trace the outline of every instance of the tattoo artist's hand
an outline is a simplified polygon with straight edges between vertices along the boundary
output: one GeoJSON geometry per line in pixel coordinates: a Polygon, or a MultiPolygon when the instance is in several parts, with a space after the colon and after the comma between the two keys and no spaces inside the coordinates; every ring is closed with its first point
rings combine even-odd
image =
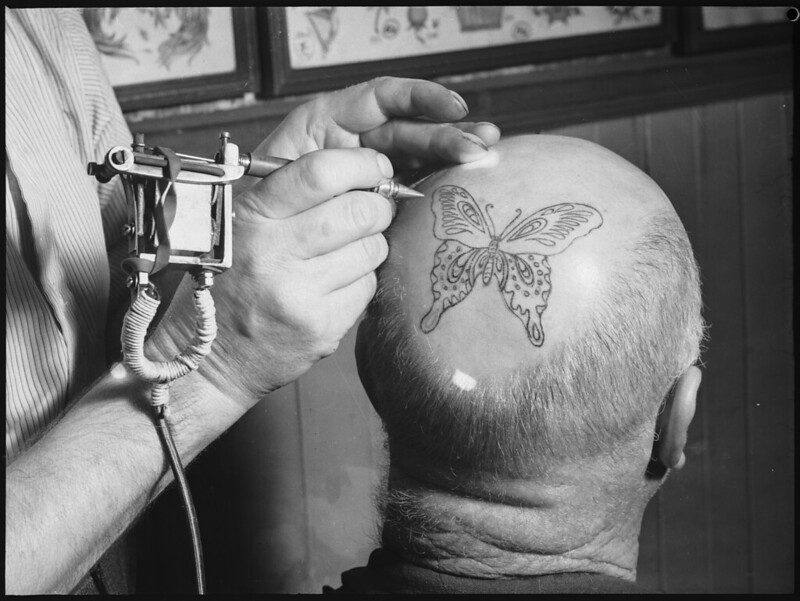
{"type": "MultiPolygon", "coordinates": [[[[392,175],[392,166],[380,155],[388,155],[400,166],[412,168],[428,161],[468,162],[481,158],[500,137],[499,129],[488,123],[450,123],[468,114],[462,99],[443,86],[423,80],[380,78],[333,93],[322,95],[292,111],[277,129],[253,152],[298,160],[256,183],[236,198],[233,268],[218,278],[214,291],[219,331],[211,353],[201,364],[200,371],[224,393],[246,405],[300,376],[321,358],[332,353],[360,315],[375,291],[374,269],[385,259],[389,248],[381,233],[391,222],[394,205],[380,195],[352,190],[376,186],[392,175]]],[[[152,340],[164,357],[172,357],[191,338],[194,328],[192,310],[184,304],[183,309],[171,308],[152,340]]]]}
{"type": "Polygon", "coordinates": [[[292,159],[314,150],[326,148],[349,148],[362,146],[372,148],[388,155],[397,169],[416,168],[429,161],[470,162],[483,157],[487,148],[500,139],[500,130],[492,123],[451,123],[467,117],[468,110],[462,98],[442,85],[424,80],[382,77],[335,92],[321,95],[292,111],[275,131],[256,149],[255,154],[278,156],[292,159]]]}
{"type": "MultiPolygon", "coordinates": [[[[387,256],[388,246],[381,232],[390,224],[395,206],[381,195],[361,190],[375,186],[393,176],[388,158],[372,149],[359,148],[315,151],[278,170],[237,197],[235,208],[233,268],[219,277],[212,291],[216,304],[218,332],[213,348],[200,367],[200,372],[218,388],[246,406],[271,391],[299,377],[317,361],[333,352],[374,294],[376,283],[374,270],[387,256]]],[[[186,340],[191,331],[185,320],[186,331],[177,335],[186,340]]]]}

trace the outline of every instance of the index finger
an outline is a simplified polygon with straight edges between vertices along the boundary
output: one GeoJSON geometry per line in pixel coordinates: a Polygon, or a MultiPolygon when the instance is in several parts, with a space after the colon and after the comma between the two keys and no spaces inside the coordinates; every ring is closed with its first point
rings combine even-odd
{"type": "Polygon", "coordinates": [[[237,219],[256,220],[260,218],[281,219],[295,215],[350,190],[372,188],[392,177],[394,169],[386,156],[371,149],[363,148],[350,148],[313,151],[282,167],[243,192],[237,199],[237,219]]]}
{"type": "Polygon", "coordinates": [[[389,77],[380,77],[364,83],[349,87],[319,99],[334,121],[341,127],[354,133],[362,133],[379,126],[395,117],[421,117],[443,122],[460,120],[468,114],[466,103],[460,95],[439,84],[427,80],[389,77]]]}

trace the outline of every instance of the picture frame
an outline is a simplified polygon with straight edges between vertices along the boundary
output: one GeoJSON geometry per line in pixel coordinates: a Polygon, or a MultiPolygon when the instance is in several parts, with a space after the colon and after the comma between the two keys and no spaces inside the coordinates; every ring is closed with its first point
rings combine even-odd
{"type": "Polygon", "coordinates": [[[127,7],[123,8],[83,8],[83,16],[101,54],[101,60],[124,112],[239,97],[260,91],[255,7],[181,7],[167,8],[127,7]]]}
{"type": "Polygon", "coordinates": [[[262,94],[274,96],[306,93],[339,88],[381,75],[435,79],[441,76],[520,65],[670,46],[677,41],[677,12],[673,7],[452,7],[268,7],[259,9],[259,30],[268,32],[267,43],[261,46],[262,94]],[[343,31],[342,18],[347,17],[347,23],[353,23],[352,15],[340,14],[345,9],[365,11],[360,20],[366,33],[359,38],[353,33],[337,32],[341,39],[349,39],[348,59],[343,62],[329,61],[329,65],[297,66],[296,57],[308,49],[302,46],[307,41],[318,50],[325,47],[327,34],[328,50],[332,48],[333,18],[326,28],[325,11],[340,10],[338,28],[343,31]],[[433,50],[434,43],[412,55],[393,58],[374,50],[390,36],[432,35],[434,8],[438,11],[439,50],[433,50]],[[569,28],[590,11],[607,11],[607,28],[596,18],[569,28]],[[299,28],[297,11],[304,11],[299,28]],[[481,40],[481,47],[475,47],[475,39],[481,40]],[[459,47],[459,35],[463,37],[463,46],[459,47]],[[427,24],[425,18],[424,10],[429,11],[427,24]],[[500,35],[508,36],[504,43],[500,35]],[[394,30],[388,27],[394,21],[394,30]]]}
{"type": "Polygon", "coordinates": [[[792,41],[792,24],[785,12],[790,7],[740,7],[736,6],[718,7],[714,6],[702,7],[682,7],[680,15],[680,37],[676,50],[682,54],[696,54],[788,43],[792,41]]]}

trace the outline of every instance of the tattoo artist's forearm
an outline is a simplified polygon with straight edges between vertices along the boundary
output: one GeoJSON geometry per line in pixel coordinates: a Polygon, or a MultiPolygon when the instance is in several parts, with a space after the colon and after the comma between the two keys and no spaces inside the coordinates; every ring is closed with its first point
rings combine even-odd
{"type": "Polygon", "coordinates": [[[131,401],[137,388],[129,380],[123,383],[108,376],[71,408],[61,421],[32,447],[6,468],[6,593],[69,592],[155,495],[154,485],[163,477],[165,465],[158,438],[148,414],[131,401]]]}
{"type": "Polygon", "coordinates": [[[60,422],[32,447],[6,468],[6,593],[69,592],[108,548],[170,480],[160,442],[143,398],[141,388],[129,378],[120,381],[108,375],[73,406],[60,422]]]}

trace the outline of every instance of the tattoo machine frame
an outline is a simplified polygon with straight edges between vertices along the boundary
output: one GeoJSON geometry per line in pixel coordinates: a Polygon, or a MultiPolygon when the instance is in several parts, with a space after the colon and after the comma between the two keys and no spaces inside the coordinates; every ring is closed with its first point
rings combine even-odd
{"type": "Polygon", "coordinates": [[[116,146],[107,151],[103,164],[89,163],[87,172],[101,182],[108,182],[118,174],[122,180],[128,207],[128,220],[122,231],[129,239],[128,254],[122,265],[130,275],[128,285],[131,289],[131,307],[123,322],[122,345],[125,364],[142,378],[155,384],[151,401],[154,406],[163,406],[167,403],[169,383],[197,368],[201,359],[208,353],[216,333],[213,301],[209,291],[215,275],[230,267],[232,262],[232,184],[245,174],[246,168],[241,163],[238,146],[230,142],[228,132],[221,132],[220,148],[213,160],[177,153],[167,148],[145,146],[143,134],[136,133],[132,147],[116,146]],[[190,271],[194,281],[195,306],[198,316],[196,336],[186,349],[172,361],[157,363],[149,361],[143,354],[144,338],[160,303],[160,297],[149,277],[168,267],[190,271]]]}
{"type": "Polygon", "coordinates": [[[138,278],[137,286],[147,286],[149,276],[168,266],[183,267],[196,275],[204,272],[219,273],[231,266],[232,183],[245,175],[245,167],[241,165],[237,144],[229,143],[229,134],[222,132],[219,152],[213,160],[176,153],[169,149],[144,146],[144,134],[137,134],[131,147],[117,146],[108,151],[102,164],[89,163],[88,172],[100,182],[107,182],[118,174],[122,179],[128,205],[128,222],[122,230],[129,240],[129,256],[123,264],[138,278]]]}

